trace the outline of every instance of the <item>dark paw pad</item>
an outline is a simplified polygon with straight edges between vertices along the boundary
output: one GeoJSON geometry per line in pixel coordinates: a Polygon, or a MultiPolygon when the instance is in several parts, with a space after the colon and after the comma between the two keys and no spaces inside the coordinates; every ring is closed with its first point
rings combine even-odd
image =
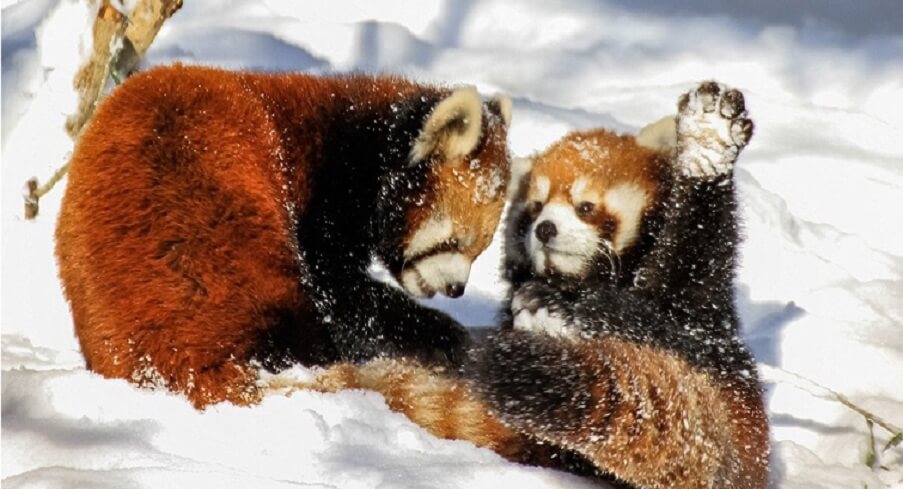
{"type": "Polygon", "coordinates": [[[753,124],[746,116],[746,107],[743,94],[738,90],[730,89],[713,81],[703,83],[696,89],[681,96],[678,104],[679,110],[677,134],[678,154],[678,168],[684,175],[692,177],[709,177],[726,174],[731,171],[734,162],[742,149],[748,144],[753,132],[753,124]]]}

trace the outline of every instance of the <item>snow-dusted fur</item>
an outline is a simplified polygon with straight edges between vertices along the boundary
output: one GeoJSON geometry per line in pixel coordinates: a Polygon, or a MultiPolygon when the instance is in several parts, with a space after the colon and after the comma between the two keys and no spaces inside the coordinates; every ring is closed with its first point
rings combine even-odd
{"type": "MultiPolygon", "coordinates": [[[[508,259],[506,268],[513,283],[508,332],[496,336],[478,356],[474,386],[499,417],[515,430],[580,453],[598,468],[638,487],[711,487],[762,488],[767,482],[768,428],[754,361],[738,336],[739,324],[732,297],[738,233],[732,171],[734,161],[753,133],[741,93],[709,81],[681,98],[677,119],[676,154],[665,145],[659,154],[645,154],[636,140],[579,132],[557,143],[566,149],[579,142],[578,158],[597,156],[601,172],[570,159],[576,154],[555,147],[535,157],[523,205],[511,204],[523,213],[509,220],[506,249],[521,247],[520,253],[508,259]],[[571,273],[572,267],[539,267],[537,255],[554,256],[554,239],[535,246],[544,214],[537,209],[568,203],[580,212],[587,201],[592,204],[580,219],[595,229],[596,247],[593,253],[580,253],[580,274],[571,273]],[[647,192],[634,191],[631,198],[602,198],[627,185],[647,192]],[[625,225],[635,235],[626,247],[616,245],[625,225]],[[618,169],[628,155],[644,155],[627,169],[618,169]]],[[[584,228],[573,236],[574,225],[562,226],[554,221],[560,242],[586,241],[584,228]]]]}
{"type": "Polygon", "coordinates": [[[596,473],[639,488],[764,488],[768,479],[768,428],[754,362],[739,338],[731,290],[738,237],[731,165],[753,131],[740,92],[706,82],[679,103],[677,153],[647,150],[630,137],[616,137],[604,132],[574,133],[537,157],[517,194],[511,208],[523,214],[509,222],[506,247],[520,252],[506,261],[513,292],[502,330],[474,351],[461,379],[428,369],[406,360],[376,362],[359,367],[344,365],[325,371],[313,385],[318,389],[366,388],[381,391],[391,406],[438,436],[467,439],[516,460],[596,473]],[[552,218],[542,212],[552,201],[560,210],[568,199],[585,226],[555,224],[558,237],[568,242],[571,233],[596,235],[596,251],[581,253],[579,274],[535,258],[555,241],[547,236],[531,247],[529,233],[549,233],[534,224],[552,218]],[[626,185],[642,190],[641,208],[604,195],[626,185]],[[730,133],[730,145],[709,133],[720,117],[722,125],[744,127],[741,139],[730,133]],[[638,234],[623,248],[612,246],[621,226],[635,227],[638,234]],[[696,171],[712,167],[692,159],[704,149],[707,163],[717,160],[725,171],[709,173],[696,171]],[[718,157],[713,147],[735,156],[718,157]]]}
{"type": "Polygon", "coordinates": [[[500,97],[483,103],[473,87],[450,89],[417,84],[397,77],[351,76],[317,77],[298,73],[268,74],[175,65],[150,70],[128,79],[101,104],[74,152],[56,234],[56,248],[61,277],[86,365],[99,374],[183,392],[198,407],[225,400],[242,404],[258,400],[256,361],[274,370],[299,361],[306,364],[365,359],[381,354],[397,354],[444,362],[458,359],[467,340],[465,330],[447,314],[419,305],[404,293],[427,298],[439,292],[455,298],[463,293],[472,262],[490,242],[504,206],[509,168],[506,136],[511,104],[500,97]],[[404,292],[372,278],[366,270],[376,256],[402,285],[404,292]]]}

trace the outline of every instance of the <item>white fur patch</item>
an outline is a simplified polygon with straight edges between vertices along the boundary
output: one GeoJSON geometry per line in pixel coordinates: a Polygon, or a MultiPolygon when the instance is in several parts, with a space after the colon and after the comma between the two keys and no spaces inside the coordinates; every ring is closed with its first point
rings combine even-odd
{"type": "Polygon", "coordinates": [[[420,284],[420,278],[417,271],[412,269],[407,269],[402,273],[401,282],[402,287],[412,296],[420,298],[426,298],[431,297],[435,292],[428,293],[420,284]]]}
{"type": "Polygon", "coordinates": [[[437,292],[444,294],[447,286],[454,284],[466,284],[469,277],[471,262],[467,257],[460,253],[440,253],[420,260],[402,273],[402,286],[412,295],[418,297],[430,297],[437,292]]]}
{"type": "Polygon", "coordinates": [[[425,220],[425,222],[417,229],[404,250],[404,258],[410,258],[429,250],[451,238],[453,233],[453,225],[451,219],[445,216],[438,217],[434,216],[425,220]]]}
{"type": "Polygon", "coordinates": [[[510,126],[512,118],[512,101],[508,96],[500,94],[495,94],[491,100],[497,103],[499,107],[502,118],[506,127],[510,126]]]}
{"type": "Polygon", "coordinates": [[[513,322],[513,329],[568,339],[579,339],[579,332],[565,321],[564,319],[552,313],[546,308],[539,308],[534,314],[527,310],[522,310],[515,315],[513,322]]]}
{"type": "Polygon", "coordinates": [[[531,187],[528,196],[528,201],[535,201],[544,202],[548,199],[551,187],[551,183],[548,177],[542,176],[537,176],[532,187],[531,187]]]}
{"type": "Polygon", "coordinates": [[[600,237],[596,229],[582,221],[576,214],[572,206],[556,202],[545,206],[542,211],[530,227],[526,240],[527,249],[536,270],[540,273],[545,273],[547,267],[554,268],[557,272],[568,275],[579,275],[583,273],[589,260],[596,254],[600,245],[600,237]],[[544,221],[549,221],[556,226],[557,234],[546,243],[540,242],[535,233],[536,227],[544,221]]]}
{"type": "Polygon", "coordinates": [[[511,178],[508,190],[508,197],[511,198],[518,194],[525,179],[532,169],[533,162],[533,158],[516,157],[512,159],[511,166],[511,178]]]}
{"type": "Polygon", "coordinates": [[[480,97],[475,88],[471,86],[465,86],[457,89],[435,106],[426,121],[411,150],[410,159],[412,163],[420,162],[433,153],[438,152],[446,159],[456,159],[468,154],[475,148],[479,141],[481,135],[482,115],[482,105],[480,97]]]}
{"type": "Polygon", "coordinates": [[[601,199],[597,193],[588,189],[589,184],[590,182],[588,178],[584,177],[580,177],[573,182],[570,189],[570,194],[571,202],[576,205],[582,202],[590,202],[597,205],[601,199]]]}
{"type": "Polygon", "coordinates": [[[636,137],[636,141],[639,145],[650,149],[662,151],[668,151],[672,149],[676,146],[677,136],[677,125],[675,117],[673,115],[666,116],[642,128],[636,137]]]}
{"type": "Polygon", "coordinates": [[[568,275],[579,276],[583,274],[590,256],[565,254],[560,252],[550,252],[548,255],[548,264],[555,270],[562,274],[568,275]]]}
{"type": "Polygon", "coordinates": [[[614,251],[619,254],[627,247],[633,244],[639,234],[643,213],[648,204],[649,197],[646,191],[638,185],[631,183],[621,183],[608,190],[604,197],[604,203],[608,211],[618,217],[619,223],[612,243],[614,251]]]}

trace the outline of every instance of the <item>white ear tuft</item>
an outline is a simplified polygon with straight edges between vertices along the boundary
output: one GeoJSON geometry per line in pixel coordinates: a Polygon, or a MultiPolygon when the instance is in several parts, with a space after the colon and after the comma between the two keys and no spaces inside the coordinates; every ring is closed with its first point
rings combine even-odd
{"type": "Polygon", "coordinates": [[[411,150],[410,159],[412,163],[420,162],[432,154],[439,153],[447,160],[461,157],[471,152],[477,145],[480,139],[482,120],[482,108],[480,96],[473,86],[465,86],[455,90],[435,106],[423,126],[411,150]]]}
{"type": "Polygon", "coordinates": [[[634,243],[639,235],[645,209],[649,204],[650,196],[643,188],[633,183],[621,183],[614,186],[604,194],[604,203],[607,210],[618,218],[619,222],[616,234],[613,239],[613,247],[616,253],[619,254],[634,243]]]}
{"type": "Polygon", "coordinates": [[[641,129],[636,137],[636,141],[639,145],[653,150],[668,151],[676,147],[676,140],[677,136],[676,121],[674,116],[666,116],[657,121],[646,126],[641,129]]]}
{"type": "Polygon", "coordinates": [[[508,190],[508,199],[520,199],[522,190],[525,190],[532,168],[534,161],[532,157],[514,157],[511,163],[511,178],[508,190]]]}
{"type": "Polygon", "coordinates": [[[512,119],[512,102],[510,98],[503,94],[495,94],[490,100],[490,102],[496,105],[503,120],[506,127],[509,127],[512,119]]]}

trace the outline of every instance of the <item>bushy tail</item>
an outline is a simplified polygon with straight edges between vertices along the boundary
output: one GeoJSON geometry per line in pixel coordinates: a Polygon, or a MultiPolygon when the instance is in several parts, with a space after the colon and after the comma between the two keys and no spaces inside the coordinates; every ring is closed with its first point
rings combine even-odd
{"type": "Polygon", "coordinates": [[[510,330],[490,339],[473,357],[463,377],[424,367],[415,361],[379,359],[362,365],[339,364],[322,371],[308,388],[325,392],[362,388],[383,394],[391,410],[401,413],[439,438],[468,440],[518,462],[587,471],[586,461],[593,469],[640,488],[713,488],[762,489],[767,485],[768,427],[756,382],[733,382],[711,377],[672,353],[610,337],[576,342],[510,330]]]}
{"type": "Polygon", "coordinates": [[[361,365],[345,363],[335,365],[321,371],[309,388],[323,392],[335,392],[348,389],[364,389],[382,394],[391,410],[401,413],[438,438],[467,440],[478,446],[488,448],[511,460],[522,461],[526,447],[526,439],[506,426],[488,411],[487,406],[478,399],[463,380],[440,369],[428,368],[413,360],[377,359],[361,365]]]}
{"type": "Polygon", "coordinates": [[[595,467],[639,488],[764,488],[767,483],[768,432],[764,410],[753,371],[749,383],[738,374],[737,382],[711,377],[676,355],[644,345],[608,337],[576,342],[512,330],[488,341],[468,374],[478,395],[501,420],[518,432],[528,433],[540,440],[577,452],[589,460],[595,467]]]}

